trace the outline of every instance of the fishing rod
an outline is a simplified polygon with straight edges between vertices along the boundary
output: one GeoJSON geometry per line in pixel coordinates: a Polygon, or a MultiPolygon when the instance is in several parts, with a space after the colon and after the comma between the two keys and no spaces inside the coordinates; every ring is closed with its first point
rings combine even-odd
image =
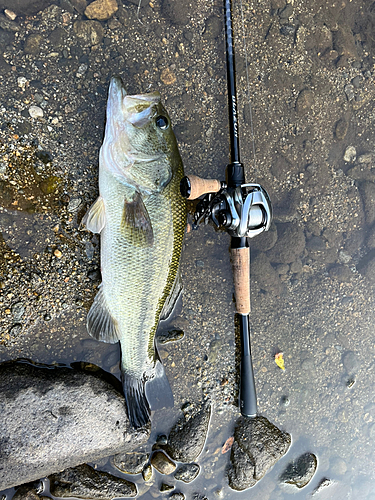
{"type": "Polygon", "coordinates": [[[219,228],[225,229],[231,237],[231,258],[234,282],[236,310],[239,320],[241,347],[239,405],[242,416],[255,417],[257,413],[257,400],[251,352],[249,319],[251,310],[250,303],[250,254],[249,239],[269,229],[272,218],[272,206],[266,190],[257,183],[245,183],[245,171],[240,159],[239,131],[235,73],[235,63],[233,37],[231,0],[224,0],[228,101],[229,126],[230,138],[230,162],[226,168],[226,182],[213,179],[203,179],[193,175],[183,178],[181,182],[181,194],[191,201],[204,196],[198,203],[193,217],[195,228],[201,223],[207,224],[211,221],[219,228]]]}

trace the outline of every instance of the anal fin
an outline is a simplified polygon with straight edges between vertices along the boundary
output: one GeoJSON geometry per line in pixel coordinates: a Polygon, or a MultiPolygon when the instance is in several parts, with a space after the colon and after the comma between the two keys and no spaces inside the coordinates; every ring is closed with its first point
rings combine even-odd
{"type": "Polygon", "coordinates": [[[102,288],[100,288],[96,296],[87,316],[87,329],[89,334],[94,338],[100,341],[108,343],[115,343],[119,341],[119,335],[116,321],[112,317],[107,307],[102,288]]]}

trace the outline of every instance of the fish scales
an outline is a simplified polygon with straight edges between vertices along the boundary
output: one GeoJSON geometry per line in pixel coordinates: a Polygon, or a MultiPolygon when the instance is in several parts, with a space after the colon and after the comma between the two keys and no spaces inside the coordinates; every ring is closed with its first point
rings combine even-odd
{"type": "Polygon", "coordinates": [[[87,329],[93,337],[106,342],[120,342],[122,380],[129,418],[134,427],[142,426],[149,422],[150,410],[145,388],[146,384],[165,392],[171,391],[154,344],[156,330],[166,306],[171,307],[179,289],[179,265],[186,222],[186,203],[178,188],[183,175],[183,167],[168,115],[160,103],[159,93],[127,96],[120,79],[114,76],[111,81],[108,98],[106,131],[99,159],[99,197],[85,216],[84,222],[91,231],[100,233],[102,284],[87,317],[87,329]]]}

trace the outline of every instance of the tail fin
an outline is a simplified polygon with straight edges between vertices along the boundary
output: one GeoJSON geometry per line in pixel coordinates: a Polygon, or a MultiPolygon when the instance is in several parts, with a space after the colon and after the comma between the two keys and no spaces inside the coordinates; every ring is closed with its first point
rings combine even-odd
{"type": "Polygon", "coordinates": [[[140,428],[148,424],[150,420],[151,410],[145,392],[145,379],[136,378],[126,373],[122,372],[122,382],[124,394],[126,402],[127,412],[131,426],[136,429],[140,428]]]}
{"type": "Polygon", "coordinates": [[[174,407],[173,395],[161,361],[157,360],[154,368],[151,374],[146,374],[141,378],[137,378],[125,372],[122,372],[122,381],[124,394],[126,402],[128,417],[133,428],[137,429],[148,424],[150,420],[151,410],[157,410],[163,408],[174,407]]]}

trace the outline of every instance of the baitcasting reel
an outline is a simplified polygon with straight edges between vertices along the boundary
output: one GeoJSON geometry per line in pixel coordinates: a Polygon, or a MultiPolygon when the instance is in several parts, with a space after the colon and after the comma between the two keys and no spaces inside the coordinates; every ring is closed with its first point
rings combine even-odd
{"type": "Polygon", "coordinates": [[[243,184],[237,187],[228,187],[226,183],[215,180],[201,178],[192,175],[182,179],[180,186],[181,193],[186,199],[193,200],[205,194],[205,197],[199,201],[194,214],[194,223],[193,228],[197,228],[202,221],[207,225],[211,219],[217,227],[224,228],[232,237],[247,237],[251,238],[269,229],[272,218],[272,207],[270,199],[265,189],[258,184],[243,184]]]}

